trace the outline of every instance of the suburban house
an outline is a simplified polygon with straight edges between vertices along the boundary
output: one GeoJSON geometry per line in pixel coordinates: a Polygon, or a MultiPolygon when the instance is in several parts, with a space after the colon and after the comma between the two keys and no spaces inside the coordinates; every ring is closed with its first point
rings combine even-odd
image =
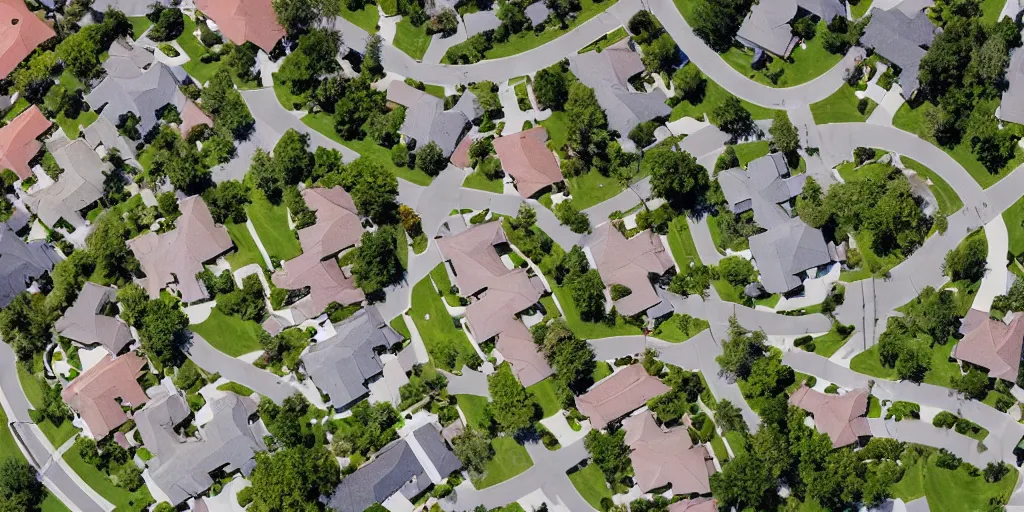
{"type": "Polygon", "coordinates": [[[38,139],[46,133],[51,128],[52,124],[42,113],[38,107],[33,105],[0,129],[0,169],[10,169],[22,180],[27,179],[33,175],[31,162],[44,146],[38,139]]]}
{"type": "Polygon", "coordinates": [[[548,137],[547,131],[542,125],[522,132],[493,139],[493,145],[504,171],[511,176],[518,191],[525,198],[532,198],[549,190],[553,185],[563,182],[564,178],[554,154],[546,145],[548,137]]]}
{"type": "Polygon", "coordinates": [[[757,50],[762,50],[784,59],[788,57],[798,41],[797,37],[793,35],[790,23],[797,13],[798,8],[796,0],[761,0],[752,5],[750,11],[744,20],[736,35],[736,39],[743,45],[755,50],[755,61],[761,60],[757,50]]]}
{"type": "Polygon", "coordinates": [[[952,357],[988,370],[989,377],[1002,379],[1013,383],[1017,380],[1022,353],[1022,343],[1024,343],[1024,317],[1017,315],[1009,324],[988,317],[981,322],[953,347],[952,357]]]}
{"type": "Polygon", "coordinates": [[[749,162],[746,170],[734,168],[721,171],[718,175],[718,180],[731,212],[736,215],[752,210],[756,222],[766,230],[784,223],[793,217],[793,201],[801,192],[807,177],[804,173],[792,177],[784,155],[780,153],[772,153],[749,162]]]}
{"type": "Polygon", "coordinates": [[[248,42],[252,42],[268,54],[272,51],[278,41],[286,35],[286,31],[278,22],[270,0],[195,0],[196,8],[216,23],[216,27],[210,27],[218,30],[225,36],[237,45],[242,45],[248,42]]]}
{"type": "Polygon", "coordinates": [[[494,9],[487,10],[463,14],[463,23],[466,27],[467,37],[490,30],[496,30],[501,24],[494,9]]]}
{"type": "Polygon", "coordinates": [[[113,315],[117,312],[116,303],[116,289],[87,281],[74,303],[55,324],[55,329],[59,335],[85,346],[101,345],[115,356],[123,351],[133,340],[128,325],[113,315]]]}
{"type": "Polygon", "coordinates": [[[633,148],[632,141],[628,139],[629,133],[637,124],[659,118],[667,118],[672,110],[665,102],[667,98],[661,89],[655,89],[650,92],[636,92],[628,82],[630,78],[643,72],[645,68],[640,56],[630,48],[629,37],[606,48],[600,52],[589,52],[569,56],[570,69],[581,82],[594,90],[597,100],[606,113],[609,129],[618,132],[620,142],[626,148],[633,148]]]}
{"type": "Polygon", "coordinates": [[[712,498],[700,497],[695,499],[682,500],[669,505],[668,512],[718,512],[718,501],[712,498]]]}
{"type": "Polygon", "coordinates": [[[910,99],[919,87],[918,73],[920,63],[938,30],[925,13],[914,12],[910,16],[896,7],[885,10],[876,8],[871,10],[871,18],[860,40],[862,46],[870,49],[899,68],[899,81],[904,98],[910,99]]]}
{"type": "Polygon", "coordinates": [[[841,0],[797,0],[797,4],[799,8],[807,11],[814,16],[827,23],[831,22],[836,17],[847,17],[847,9],[845,1],[841,0]]]}
{"type": "Polygon", "coordinates": [[[597,429],[603,429],[609,424],[645,405],[650,399],[670,391],[669,387],[656,378],[649,375],[641,364],[633,364],[620,370],[596,384],[586,393],[575,398],[576,407],[580,412],[589,417],[593,427],[597,429]]]}
{"type": "Polygon", "coordinates": [[[82,139],[69,140],[63,137],[46,142],[47,147],[56,162],[63,170],[56,182],[45,188],[30,192],[22,196],[26,206],[32,210],[45,225],[52,228],[62,220],[76,228],[85,227],[86,221],[81,213],[94,205],[103,197],[105,174],[112,166],[106,162],[82,139]]]}
{"type": "Polygon", "coordinates": [[[437,248],[443,262],[447,262],[446,268],[462,296],[471,297],[486,289],[494,278],[512,272],[501,259],[495,247],[500,245],[505,247],[508,243],[500,222],[488,222],[466,229],[464,224],[448,235],[437,240],[437,248]]]}
{"type": "Polygon", "coordinates": [[[181,216],[176,220],[174,229],[161,234],[149,232],[128,241],[128,245],[138,260],[146,276],[141,283],[152,299],[158,298],[162,289],[166,287],[174,288],[179,292],[181,300],[187,304],[207,299],[207,291],[196,275],[204,270],[204,264],[234,247],[225,226],[215,224],[207,206],[200,196],[191,196],[179,202],[181,216]]]}
{"type": "Polygon", "coordinates": [[[452,154],[469,125],[469,118],[461,109],[444,110],[444,100],[413,87],[400,80],[394,80],[389,85],[387,91],[387,101],[391,104],[406,107],[406,117],[400,129],[404,142],[420,148],[434,141],[441,149],[443,155],[446,159],[452,154]]]}
{"type": "MultiPolygon", "coordinates": [[[[93,11],[101,13],[105,12],[107,8],[112,7],[122,11],[128,16],[138,16],[147,14],[150,11],[149,6],[155,3],[165,6],[172,5],[173,0],[158,0],[151,2],[140,2],[137,0],[95,0],[90,7],[93,11]]],[[[47,0],[43,3],[48,3],[52,4],[53,0],[47,0]]]]}
{"type": "Polygon", "coordinates": [[[111,44],[108,59],[102,64],[107,75],[123,78],[135,78],[150,68],[155,59],[153,52],[144,48],[140,45],[133,45],[122,39],[118,39],[111,44]]]}
{"type": "Polygon", "coordinates": [[[254,420],[258,407],[255,400],[229,392],[208,404],[212,417],[206,424],[198,425],[199,439],[182,437],[174,430],[191,415],[183,397],[178,392],[166,390],[154,407],[148,405],[136,415],[136,421],[145,446],[155,457],[147,462],[146,473],[171,504],[179,504],[206,491],[215,483],[210,474],[217,470],[229,474],[239,470],[246,477],[255,466],[254,455],[266,449],[262,438],[269,434],[261,424],[254,420]]]}
{"type": "Polygon", "coordinates": [[[856,389],[841,395],[834,395],[819,392],[803,385],[790,396],[789,404],[801,408],[813,416],[815,425],[818,431],[828,434],[835,449],[857,443],[861,437],[871,436],[871,431],[865,416],[868,406],[868,389],[856,389]]]}
{"type": "Polygon", "coordinates": [[[616,309],[621,315],[632,316],[647,312],[649,317],[654,319],[671,313],[671,308],[667,305],[648,311],[663,303],[652,283],[652,277],[658,278],[670,269],[674,269],[674,263],[658,236],[648,229],[628,239],[610,222],[606,222],[595,229],[588,239],[584,250],[598,271],[606,287],[610,290],[613,285],[625,286],[631,293],[613,302],[616,309]]]}
{"type": "Polygon", "coordinates": [[[316,215],[316,223],[298,231],[302,254],[283,263],[282,268],[272,275],[272,281],[277,287],[290,290],[309,289],[309,298],[301,300],[295,307],[303,311],[307,318],[317,316],[329,305],[334,302],[345,305],[361,302],[365,297],[363,291],[356,287],[354,279],[340,268],[335,256],[342,251],[358,244],[363,233],[360,217],[350,195],[340,185],[332,188],[312,188],[303,190],[302,195],[308,206],[316,215]]]}
{"type": "Polygon", "coordinates": [[[115,65],[108,62],[103,65],[108,74],[86,97],[86,101],[98,112],[116,126],[120,121],[121,116],[131,112],[139,117],[138,131],[142,136],[159,123],[157,111],[167,105],[173,105],[181,112],[188,98],[179,90],[177,79],[167,66],[159,62],[153,63],[147,70],[140,69],[130,62],[120,61],[121,65],[115,65]]]}
{"type": "Polygon", "coordinates": [[[129,140],[120,134],[114,122],[105,117],[101,116],[81,132],[84,139],[96,153],[105,156],[111,149],[117,149],[122,157],[129,161],[133,161],[137,154],[135,142],[129,140]]]}
{"type": "Polygon", "coordinates": [[[1014,50],[1011,56],[1009,65],[1006,71],[1007,88],[1002,94],[1000,105],[997,111],[997,117],[1004,121],[1020,124],[1024,124],[1024,52],[1014,50]]]}
{"type": "Polygon", "coordinates": [[[648,410],[625,419],[622,423],[625,433],[624,443],[630,448],[630,457],[635,474],[634,481],[644,493],[671,485],[671,493],[677,495],[711,493],[709,477],[715,470],[713,461],[704,445],[693,445],[686,426],[666,430],[656,422],[652,413],[648,410]]]}
{"type": "Polygon", "coordinates": [[[328,339],[315,343],[300,359],[304,371],[324,394],[328,395],[335,409],[340,410],[366,395],[369,390],[368,382],[381,374],[383,366],[377,351],[390,349],[393,345],[402,341],[403,337],[395,331],[384,321],[376,307],[371,306],[357,311],[354,315],[335,326],[336,334],[328,339]]]}
{"type": "Polygon", "coordinates": [[[78,376],[62,392],[62,398],[81,418],[88,435],[98,440],[104,438],[112,431],[129,419],[121,406],[137,407],[146,403],[148,398],[137,381],[147,361],[132,351],[118,357],[103,357],[101,361],[78,376]]]}
{"type": "Polygon", "coordinates": [[[53,29],[31,11],[23,0],[0,0],[0,27],[4,27],[0,34],[0,79],[4,79],[42,43],[56,35],[53,29]]]}
{"type": "Polygon", "coordinates": [[[530,20],[533,26],[536,27],[545,22],[550,15],[551,12],[544,1],[537,1],[528,5],[525,10],[525,14],[530,20]]]}
{"type": "Polygon", "coordinates": [[[188,99],[180,113],[181,121],[179,127],[179,131],[183,138],[187,138],[188,134],[194,128],[198,126],[204,125],[209,127],[213,127],[213,120],[192,101],[188,99]]]}
{"type": "Polygon", "coordinates": [[[756,262],[762,285],[767,293],[788,293],[798,290],[802,285],[804,279],[816,277],[818,269],[828,265],[841,257],[832,244],[826,244],[820,230],[811,227],[799,219],[794,219],[749,238],[750,253],[756,262]]]}
{"type": "Polygon", "coordinates": [[[521,321],[513,320],[508,320],[497,337],[496,349],[511,366],[512,372],[524,387],[531,386],[554,374],[544,355],[539,352],[531,332],[521,321]]]}
{"type": "Polygon", "coordinates": [[[0,307],[6,307],[15,296],[29,288],[30,283],[52,269],[54,265],[59,259],[51,247],[43,241],[25,242],[12,230],[8,226],[0,227],[0,307]]]}
{"type": "Polygon", "coordinates": [[[343,479],[329,500],[328,505],[331,509],[341,512],[362,512],[372,505],[390,500],[398,500],[399,504],[406,502],[403,510],[412,508],[411,501],[433,485],[439,483],[462,465],[448,447],[433,424],[426,424],[405,438],[391,444],[380,451],[374,459],[343,479]]]}

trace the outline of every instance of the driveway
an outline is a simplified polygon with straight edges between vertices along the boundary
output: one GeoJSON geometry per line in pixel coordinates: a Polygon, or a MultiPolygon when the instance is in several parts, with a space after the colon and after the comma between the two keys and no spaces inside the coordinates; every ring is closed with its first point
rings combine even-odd
{"type": "Polygon", "coordinates": [[[191,360],[204,370],[210,373],[219,373],[225,378],[243,385],[262,395],[270,398],[277,403],[281,403],[284,399],[299,391],[269,371],[260,369],[255,366],[240,359],[231,357],[215,348],[204,339],[196,333],[192,333],[191,344],[186,351],[191,360]]]}

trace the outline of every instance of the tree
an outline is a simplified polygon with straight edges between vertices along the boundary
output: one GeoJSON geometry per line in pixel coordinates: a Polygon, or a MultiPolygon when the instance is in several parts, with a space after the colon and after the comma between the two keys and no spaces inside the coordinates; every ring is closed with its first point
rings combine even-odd
{"type": "Polygon", "coordinates": [[[736,256],[729,256],[719,261],[718,272],[720,276],[734,286],[742,287],[755,281],[757,276],[756,271],[750,261],[742,257],[736,256]]]}
{"type": "Polygon", "coordinates": [[[717,175],[720,171],[739,167],[740,164],[733,145],[727,145],[721,155],[716,159],[716,163],[714,169],[714,173],[717,175]]]}
{"type": "Polygon", "coordinates": [[[379,224],[385,223],[392,217],[397,206],[398,184],[397,179],[378,162],[365,157],[361,157],[345,167],[341,175],[341,185],[351,194],[354,203],[360,214],[369,217],[379,224]]]}
{"type": "Polygon", "coordinates": [[[290,36],[294,37],[310,28],[321,21],[326,22],[331,18],[339,15],[340,2],[328,0],[273,0],[272,5],[279,23],[286,28],[290,36]]]}
{"type": "Polygon", "coordinates": [[[114,215],[102,215],[86,239],[90,252],[94,256],[97,269],[104,277],[115,280],[129,278],[139,267],[139,263],[127,246],[126,241],[129,237],[128,229],[122,219],[114,215]]]}
{"type": "Polygon", "coordinates": [[[31,511],[38,510],[47,494],[46,490],[41,481],[37,478],[36,471],[24,460],[11,454],[7,454],[0,462],[0,496],[3,500],[3,511],[31,511]]]}
{"type": "Polygon", "coordinates": [[[264,290],[258,275],[250,274],[243,279],[243,286],[232,291],[217,297],[217,306],[224,314],[238,316],[244,320],[253,321],[258,323],[262,321],[266,315],[266,310],[264,290]]]}
{"type": "Polygon", "coordinates": [[[740,409],[734,405],[727,399],[721,399],[716,403],[714,418],[723,433],[734,432],[746,433],[748,429],[747,425],[740,409]]]}
{"type": "Polygon", "coordinates": [[[758,506],[761,502],[767,499],[768,492],[774,492],[778,481],[769,474],[769,467],[755,459],[753,455],[747,452],[739,452],[728,464],[724,465],[722,471],[710,475],[710,483],[713,494],[721,503],[729,505],[741,510],[749,507],[755,509],[768,509],[758,506]]]}
{"type": "Polygon", "coordinates": [[[560,63],[548,68],[541,69],[535,76],[533,82],[534,93],[541,108],[546,108],[554,110],[562,110],[568,98],[569,82],[565,72],[560,66],[560,63]]]}
{"type": "Polygon", "coordinates": [[[652,13],[646,10],[640,10],[629,19],[627,26],[630,34],[632,34],[638,43],[643,44],[649,43],[652,35],[655,35],[662,30],[660,24],[652,13]]]}
{"type": "Polygon", "coordinates": [[[931,367],[931,351],[926,343],[918,340],[912,340],[906,342],[896,362],[895,367],[897,374],[899,378],[919,382],[923,381],[925,375],[931,367]]]}
{"type": "Polygon", "coordinates": [[[575,152],[588,161],[595,157],[603,155],[609,139],[606,129],[607,125],[607,120],[604,112],[597,101],[594,90],[579,82],[574,82],[569,88],[568,99],[565,104],[565,109],[567,121],[567,145],[575,152]]]}
{"type": "Polygon", "coordinates": [[[386,94],[382,91],[378,91],[370,87],[370,83],[363,76],[348,82],[344,96],[340,98],[334,106],[334,113],[335,129],[341,137],[347,140],[357,139],[361,137],[362,127],[371,117],[373,113],[382,111],[386,108],[385,103],[386,94]]]}
{"type": "Polygon", "coordinates": [[[497,13],[498,18],[510,33],[518,33],[531,23],[525,12],[525,6],[520,2],[507,2],[499,6],[497,13]]]}
{"type": "Polygon", "coordinates": [[[908,304],[904,317],[905,324],[911,328],[926,333],[937,343],[944,345],[954,335],[958,332],[960,325],[960,318],[958,302],[955,293],[949,290],[936,290],[930,286],[924,288],[919,296],[908,304]]]}
{"type": "Polygon", "coordinates": [[[549,326],[543,344],[545,354],[549,362],[556,371],[558,379],[574,392],[584,392],[592,382],[592,376],[596,364],[593,350],[586,341],[579,338],[570,330],[563,320],[557,319],[549,326]]]}
{"type": "Polygon", "coordinates": [[[656,140],[654,132],[657,126],[655,122],[649,121],[637,124],[630,132],[629,135],[630,140],[640,149],[646,148],[655,142],[656,140]]]}
{"type": "Polygon", "coordinates": [[[488,410],[500,430],[510,435],[515,435],[530,428],[538,407],[532,396],[525,389],[512,372],[508,364],[502,366],[488,378],[488,389],[492,400],[488,405],[488,410]]]}
{"type": "Polygon", "coordinates": [[[734,317],[730,318],[729,338],[722,343],[722,354],[716,357],[716,362],[720,365],[722,372],[740,378],[748,377],[755,362],[766,354],[767,350],[766,341],[767,337],[763,331],[756,331],[752,332],[743,328],[734,317]]]}
{"type": "Polygon", "coordinates": [[[378,34],[372,34],[367,38],[366,43],[362,71],[366,75],[375,78],[382,75],[383,70],[382,55],[383,38],[378,34]]]}
{"type": "Polygon", "coordinates": [[[586,213],[576,209],[571,200],[565,200],[556,205],[554,209],[554,213],[560,222],[568,227],[575,233],[590,233],[591,231],[589,216],[586,213]]]}
{"type": "Polygon", "coordinates": [[[797,211],[801,219],[812,227],[819,228],[823,226],[830,220],[831,216],[828,208],[824,207],[824,197],[821,187],[813,177],[809,177],[805,180],[801,194],[797,198],[797,211]]]}
{"type": "Polygon", "coordinates": [[[432,33],[443,33],[446,37],[455,33],[457,30],[459,20],[458,15],[452,8],[445,8],[433,18],[431,25],[432,33]]]}
{"type": "Polygon", "coordinates": [[[605,317],[605,306],[604,285],[597,270],[591,269],[570,283],[570,291],[573,300],[580,313],[580,317],[585,321],[597,321],[605,317]]]}
{"type": "Polygon", "coordinates": [[[153,12],[149,16],[151,21],[153,21],[153,25],[147,33],[147,37],[157,42],[170,41],[175,39],[182,34],[184,27],[184,16],[181,10],[175,7],[169,8],[161,7],[155,10],[160,13],[153,20],[153,12]]]}
{"type": "Polygon", "coordinates": [[[252,186],[259,190],[273,203],[279,203],[283,193],[284,183],[283,176],[279,173],[272,157],[261,148],[257,148],[252,158],[249,171],[246,176],[252,186]]]}
{"type": "Polygon", "coordinates": [[[229,180],[220,183],[208,189],[203,194],[203,198],[207,205],[215,222],[219,224],[230,223],[240,224],[245,222],[247,218],[246,207],[251,201],[247,188],[240,182],[233,180],[229,180]]]}
{"type": "Polygon", "coordinates": [[[753,397],[765,397],[778,395],[794,378],[794,372],[791,368],[782,364],[780,357],[763,357],[756,360],[751,367],[750,373],[747,378],[746,392],[753,397]]]}
{"type": "Polygon", "coordinates": [[[590,431],[584,439],[584,445],[594,462],[601,470],[607,482],[616,483],[623,482],[633,469],[629,456],[630,448],[624,444],[625,429],[619,429],[607,434],[595,429],[590,431]]]}
{"type": "Polygon", "coordinates": [[[692,104],[699,104],[703,99],[707,82],[698,68],[694,65],[688,65],[676,70],[672,78],[672,81],[675,91],[676,96],[680,98],[688,101],[692,104]]]}
{"type": "Polygon", "coordinates": [[[948,252],[944,260],[943,271],[954,281],[960,281],[964,280],[972,282],[980,280],[988,269],[986,264],[987,258],[987,242],[985,238],[980,236],[970,236],[955,249],[948,252]]]}
{"type": "Polygon", "coordinates": [[[471,426],[452,439],[453,451],[470,473],[477,476],[484,474],[487,463],[493,458],[494,452],[486,433],[475,427],[471,426]]]}
{"type": "Polygon", "coordinates": [[[214,116],[214,127],[216,131],[229,135],[236,140],[241,140],[245,138],[251,133],[255,122],[245,102],[238,91],[234,87],[234,83],[228,70],[222,68],[214,74],[202,92],[202,108],[214,116]]]}
{"type": "Polygon", "coordinates": [[[62,312],[72,305],[85,281],[93,273],[95,266],[92,256],[88,251],[74,251],[67,259],[58,262],[54,267],[51,273],[51,278],[53,283],[51,291],[46,297],[46,306],[50,311],[62,312]]]}
{"type": "Polygon", "coordinates": [[[971,367],[966,374],[953,376],[951,380],[952,387],[969,398],[975,400],[981,400],[985,398],[988,392],[989,379],[986,373],[976,368],[971,367]]]}
{"type": "Polygon", "coordinates": [[[290,127],[281,137],[275,146],[273,154],[273,163],[277,172],[286,184],[293,185],[305,181],[308,177],[315,164],[313,153],[308,150],[309,142],[308,134],[298,132],[290,127]]]}
{"type": "Polygon", "coordinates": [[[324,509],[319,497],[332,493],[340,480],[340,468],[334,458],[322,445],[310,448],[302,447],[289,448],[272,453],[261,452],[256,455],[256,464],[250,479],[252,483],[252,501],[248,509],[254,512],[271,512],[285,510],[307,511],[324,509]]]}
{"type": "Polygon", "coordinates": [[[752,117],[750,113],[735,96],[729,95],[721,104],[715,107],[711,113],[712,122],[719,128],[735,138],[738,138],[748,134],[752,131],[754,126],[752,117]]]}
{"type": "Polygon", "coordinates": [[[99,67],[99,55],[103,51],[101,38],[102,38],[103,25],[90,25],[67,37],[57,45],[55,51],[57,57],[72,74],[81,80],[88,80],[97,74],[99,67]]]}
{"type": "Polygon", "coordinates": [[[188,318],[177,306],[170,304],[166,301],[157,299],[149,301],[146,306],[145,315],[141,321],[139,334],[143,350],[151,357],[159,362],[162,366],[169,367],[176,366],[181,361],[182,355],[180,349],[185,340],[188,318]]]}
{"type": "Polygon", "coordinates": [[[492,139],[488,137],[484,138],[478,139],[472,142],[469,149],[469,155],[472,161],[479,162],[483,160],[493,153],[494,149],[492,139]]]}
{"type": "Polygon", "coordinates": [[[416,165],[418,169],[430,176],[437,176],[446,166],[446,160],[440,147],[434,141],[430,141],[429,143],[419,149],[416,153],[416,165]]]}
{"type": "Polygon", "coordinates": [[[644,48],[643,62],[648,71],[655,73],[670,70],[678,61],[679,49],[671,36],[667,33],[663,33],[644,48]]]}
{"type": "Polygon", "coordinates": [[[795,127],[790,120],[786,111],[779,110],[775,113],[772,124],[769,131],[772,137],[772,143],[775,148],[788,156],[794,153],[800,146],[799,136],[795,127]]]}
{"type": "Polygon", "coordinates": [[[135,327],[139,327],[145,315],[147,305],[149,300],[147,292],[140,286],[134,283],[129,283],[118,290],[117,297],[120,307],[120,316],[127,324],[135,327]]]}
{"type": "Polygon", "coordinates": [[[654,195],[666,199],[675,210],[692,209],[697,205],[709,186],[709,180],[707,171],[697,163],[696,159],[690,154],[684,151],[674,151],[666,149],[655,149],[645,153],[641,164],[642,168],[650,172],[652,191],[654,195]]]}
{"type": "Polygon", "coordinates": [[[363,233],[352,270],[356,277],[356,284],[368,295],[380,293],[385,287],[398,281],[402,274],[402,267],[397,255],[398,246],[392,228],[382,228],[376,231],[363,233]]]}
{"type": "Polygon", "coordinates": [[[673,293],[683,295],[697,295],[703,297],[710,286],[712,281],[718,277],[717,271],[713,267],[707,266],[695,262],[689,265],[680,266],[680,270],[673,278],[668,289],[673,293]]]}
{"type": "Polygon", "coordinates": [[[723,1],[704,1],[696,2],[694,13],[691,23],[695,34],[699,37],[709,46],[717,52],[726,52],[734,42],[734,38],[750,8],[751,0],[725,0],[723,1]]]}

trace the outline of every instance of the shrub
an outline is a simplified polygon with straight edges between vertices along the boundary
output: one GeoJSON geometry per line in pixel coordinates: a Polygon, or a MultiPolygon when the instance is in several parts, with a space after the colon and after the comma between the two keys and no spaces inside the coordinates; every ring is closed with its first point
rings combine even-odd
{"type": "Polygon", "coordinates": [[[832,383],[833,384],[829,384],[825,389],[824,392],[828,394],[838,394],[838,387],[836,384],[832,383]]]}
{"type": "Polygon", "coordinates": [[[813,387],[815,386],[817,381],[815,376],[811,375],[812,376],[809,376],[805,379],[804,384],[809,387],[813,387]]]}
{"type": "Polygon", "coordinates": [[[869,105],[867,98],[860,98],[857,104],[857,109],[860,114],[865,114],[869,105]]]}
{"type": "Polygon", "coordinates": [[[810,343],[813,339],[813,337],[809,335],[806,335],[799,337],[794,340],[794,346],[801,347],[810,343]]]}
{"type": "Polygon", "coordinates": [[[399,167],[404,167],[408,165],[409,161],[409,150],[404,144],[396,144],[391,150],[391,159],[394,164],[399,167]]]}
{"type": "Polygon", "coordinates": [[[886,414],[885,419],[895,418],[896,422],[906,418],[920,419],[920,405],[911,402],[903,401],[895,401],[892,404],[886,414]]]}
{"type": "Polygon", "coordinates": [[[958,417],[950,412],[942,411],[934,417],[932,424],[936,427],[949,429],[953,427],[957,423],[958,417]]]}
{"type": "Polygon", "coordinates": [[[632,290],[624,285],[618,284],[613,284],[611,287],[611,294],[612,300],[618,300],[622,298],[626,297],[632,294],[632,290]]]}

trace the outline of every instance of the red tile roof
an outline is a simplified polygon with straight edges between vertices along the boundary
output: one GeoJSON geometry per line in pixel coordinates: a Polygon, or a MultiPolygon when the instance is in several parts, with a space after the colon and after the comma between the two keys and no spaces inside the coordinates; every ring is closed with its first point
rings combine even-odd
{"type": "Polygon", "coordinates": [[[51,127],[52,123],[46,119],[37,106],[33,105],[5,126],[0,129],[0,169],[10,169],[23,180],[31,176],[32,172],[29,163],[32,159],[42,148],[42,143],[36,140],[51,127]]]}
{"type": "Polygon", "coordinates": [[[23,0],[0,0],[0,79],[7,77],[21,61],[28,57],[38,45],[56,35],[54,30],[29,10],[23,0]]]}
{"type": "Polygon", "coordinates": [[[825,394],[811,389],[804,385],[794,392],[789,399],[789,404],[805,410],[813,416],[815,424],[818,430],[827,434],[832,441],[834,447],[838,448],[855,443],[860,436],[871,435],[865,416],[868,405],[868,391],[864,389],[853,390],[843,395],[837,395],[825,394]]]}
{"type": "Polygon", "coordinates": [[[563,181],[563,177],[553,153],[547,148],[546,143],[548,136],[545,127],[537,127],[516,134],[500,137],[493,141],[494,148],[502,164],[503,170],[515,178],[517,188],[522,196],[528,198],[555,183],[563,181]]]}
{"type": "Polygon", "coordinates": [[[196,7],[216,22],[221,32],[235,43],[240,45],[250,41],[269,53],[280,39],[286,35],[286,31],[278,22],[270,0],[196,0],[196,7]]]}
{"type": "Polygon", "coordinates": [[[69,406],[79,414],[94,438],[101,439],[126,421],[127,417],[121,406],[128,405],[135,407],[146,403],[148,398],[136,380],[147,361],[132,351],[116,358],[105,358],[71,382],[61,395],[69,406]]]}
{"type": "Polygon", "coordinates": [[[1007,325],[1003,321],[987,318],[965,336],[954,348],[952,354],[956,358],[983,367],[989,371],[989,376],[1014,382],[1017,378],[1024,341],[1024,316],[1018,315],[1007,325]]]}
{"type": "Polygon", "coordinates": [[[611,422],[641,407],[650,399],[669,391],[669,387],[656,378],[649,375],[641,365],[635,364],[625,368],[597,384],[583,395],[576,397],[575,402],[579,411],[590,418],[593,428],[602,429],[611,422]]]}

